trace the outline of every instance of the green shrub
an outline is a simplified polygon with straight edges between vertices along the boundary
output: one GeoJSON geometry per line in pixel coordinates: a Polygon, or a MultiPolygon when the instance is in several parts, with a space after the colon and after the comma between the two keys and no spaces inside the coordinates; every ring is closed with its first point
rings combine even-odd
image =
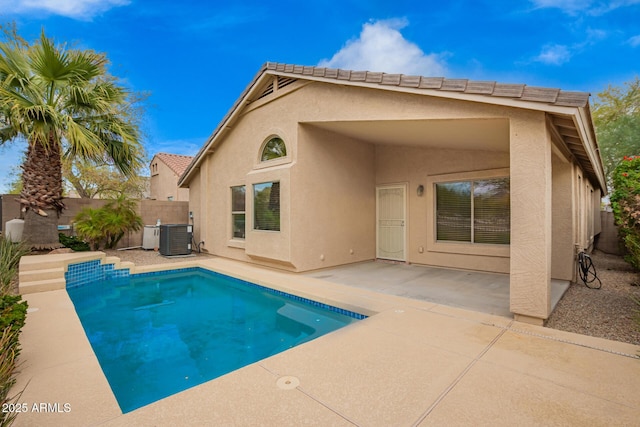
{"type": "Polygon", "coordinates": [[[0,296],[0,330],[4,330],[7,327],[19,332],[22,327],[24,326],[26,315],[28,305],[26,301],[22,301],[21,295],[11,295],[8,294],[0,296]]]}
{"type": "Polygon", "coordinates": [[[85,251],[89,251],[90,247],[88,243],[79,238],[75,236],[68,236],[63,233],[59,233],[59,241],[64,247],[69,248],[76,252],[85,251]]]}
{"type": "Polygon", "coordinates": [[[640,270],[640,156],[625,157],[622,162],[620,162],[613,172],[613,182],[614,190],[611,195],[611,202],[616,223],[619,228],[620,237],[624,243],[627,250],[627,254],[624,258],[635,268],[640,270]]]}
{"type": "MultiPolygon", "coordinates": [[[[3,235],[0,239],[0,404],[16,403],[22,393],[9,398],[8,394],[15,381],[16,360],[20,352],[19,341],[19,334],[26,320],[27,302],[21,302],[21,295],[13,295],[13,285],[21,257],[29,253],[29,249],[21,243],[13,243],[3,235]]],[[[0,415],[0,426],[10,426],[18,413],[2,411],[0,415]]]]}
{"type": "MultiPolygon", "coordinates": [[[[18,342],[18,333],[10,328],[6,328],[0,332],[0,403],[4,409],[5,404],[18,403],[23,391],[18,392],[15,396],[9,396],[9,392],[16,381],[15,375],[16,373],[16,361],[18,354],[17,347],[14,343],[18,342]]],[[[10,426],[15,419],[18,413],[10,411],[0,411],[0,426],[10,426]]]]}
{"type": "Polygon", "coordinates": [[[122,195],[116,199],[112,200],[99,209],[84,209],[74,218],[74,227],[80,238],[86,240],[97,251],[100,247],[103,243],[106,249],[114,249],[126,232],[137,231],[141,229],[143,225],[141,217],[136,214],[136,201],[122,195]]]}
{"type": "Polygon", "coordinates": [[[16,275],[21,257],[29,253],[29,249],[22,243],[12,243],[7,237],[3,236],[0,239],[0,296],[12,292],[12,285],[16,275]]]}
{"type": "MultiPolygon", "coordinates": [[[[27,301],[21,301],[21,295],[5,295],[0,296],[0,396],[0,404],[16,403],[20,396],[21,392],[11,398],[8,393],[15,383],[16,361],[20,351],[19,340],[19,336],[21,329],[24,325],[26,317],[27,305],[27,301]]],[[[3,411],[0,417],[0,426],[6,426],[11,425],[16,415],[15,413],[3,411]]]]}

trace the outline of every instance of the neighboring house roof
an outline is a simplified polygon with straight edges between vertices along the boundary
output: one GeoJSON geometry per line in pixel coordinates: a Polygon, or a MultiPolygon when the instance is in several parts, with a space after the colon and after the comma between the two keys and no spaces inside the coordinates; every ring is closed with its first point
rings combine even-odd
{"type": "Polygon", "coordinates": [[[162,161],[175,173],[180,177],[185,171],[194,158],[193,156],[180,155],[167,153],[158,153],[153,157],[162,161]]]}
{"type": "Polygon", "coordinates": [[[229,129],[238,118],[243,107],[273,92],[275,83],[279,89],[300,80],[313,81],[448,98],[541,111],[547,112],[555,138],[562,140],[569,149],[565,155],[576,158],[585,171],[599,184],[603,192],[606,193],[603,168],[599,154],[589,107],[590,94],[586,92],[564,91],[559,89],[528,86],[524,84],[509,84],[490,81],[477,81],[462,79],[448,79],[440,77],[428,77],[378,72],[345,70],[267,62],[262,67],[197,154],[179,181],[178,186],[186,184],[206,153],[214,147],[224,130],[229,129]],[[271,76],[278,76],[278,80],[274,83],[271,76]]]}

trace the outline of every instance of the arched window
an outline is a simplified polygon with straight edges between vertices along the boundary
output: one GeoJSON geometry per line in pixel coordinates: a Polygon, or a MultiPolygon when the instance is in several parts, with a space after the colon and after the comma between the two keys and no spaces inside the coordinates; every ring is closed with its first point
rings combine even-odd
{"type": "Polygon", "coordinates": [[[286,146],[284,142],[281,138],[276,136],[269,139],[267,143],[263,147],[261,155],[261,162],[272,160],[278,158],[284,157],[287,155],[286,146]]]}

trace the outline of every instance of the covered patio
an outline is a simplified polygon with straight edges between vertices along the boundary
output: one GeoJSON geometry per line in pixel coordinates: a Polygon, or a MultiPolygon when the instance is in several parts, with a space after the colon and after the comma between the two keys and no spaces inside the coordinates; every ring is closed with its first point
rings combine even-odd
{"type": "MultiPolygon", "coordinates": [[[[509,307],[509,274],[503,274],[451,269],[382,261],[372,261],[319,270],[305,273],[306,276],[352,287],[455,307],[501,316],[512,317],[509,307]]],[[[569,286],[569,281],[551,279],[551,312],[569,286]]]]}

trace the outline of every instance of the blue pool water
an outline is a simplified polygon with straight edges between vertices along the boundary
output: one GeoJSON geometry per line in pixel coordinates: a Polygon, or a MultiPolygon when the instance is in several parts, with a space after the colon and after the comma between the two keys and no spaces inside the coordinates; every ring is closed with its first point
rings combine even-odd
{"type": "Polygon", "coordinates": [[[122,411],[128,412],[155,401],[212,379],[347,325],[365,316],[310,301],[213,272],[197,268],[183,271],[176,270],[161,274],[139,275],[109,280],[103,280],[67,289],[84,329],[122,411]]]}

